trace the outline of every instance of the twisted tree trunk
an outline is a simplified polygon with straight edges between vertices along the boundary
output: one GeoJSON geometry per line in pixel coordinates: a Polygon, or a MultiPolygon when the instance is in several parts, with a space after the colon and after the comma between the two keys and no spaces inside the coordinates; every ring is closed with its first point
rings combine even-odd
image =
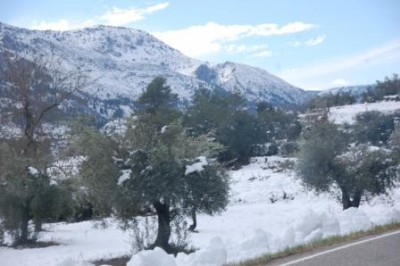
{"type": "Polygon", "coordinates": [[[194,224],[191,224],[188,230],[194,232],[197,226],[197,222],[196,209],[194,206],[191,211],[191,215],[193,223],[194,224]]]}
{"type": "Polygon", "coordinates": [[[170,217],[170,212],[169,205],[165,203],[161,203],[160,201],[157,201],[153,203],[153,207],[155,208],[158,219],[158,230],[156,239],[153,245],[152,244],[150,248],[159,247],[163,249],[168,253],[172,253],[172,248],[169,243],[169,239],[171,234],[170,217]]]}

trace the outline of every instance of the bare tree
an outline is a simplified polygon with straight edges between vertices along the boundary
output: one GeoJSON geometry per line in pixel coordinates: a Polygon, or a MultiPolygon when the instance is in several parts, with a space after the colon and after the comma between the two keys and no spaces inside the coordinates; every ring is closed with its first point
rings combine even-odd
{"type": "Polygon", "coordinates": [[[52,135],[51,129],[46,129],[46,121],[50,121],[59,110],[63,103],[68,101],[74,93],[81,91],[88,84],[85,75],[80,71],[63,72],[58,66],[59,62],[41,57],[35,57],[31,61],[7,51],[1,51],[0,58],[2,63],[0,71],[1,82],[0,89],[2,97],[0,101],[2,110],[0,114],[0,146],[2,153],[6,152],[9,154],[0,156],[0,203],[0,216],[15,236],[15,241],[19,243],[25,243],[29,240],[28,223],[33,217],[37,230],[40,230],[42,222],[46,215],[37,212],[45,209],[41,204],[48,204],[53,199],[45,199],[40,197],[49,197],[52,193],[42,194],[47,188],[51,190],[50,179],[47,172],[48,167],[54,159],[51,147],[55,140],[52,135]],[[11,124],[16,130],[14,136],[4,136],[3,131],[11,124]],[[6,196],[12,197],[22,204],[7,204],[12,200],[6,196]],[[6,223],[9,218],[14,221],[6,223]]]}

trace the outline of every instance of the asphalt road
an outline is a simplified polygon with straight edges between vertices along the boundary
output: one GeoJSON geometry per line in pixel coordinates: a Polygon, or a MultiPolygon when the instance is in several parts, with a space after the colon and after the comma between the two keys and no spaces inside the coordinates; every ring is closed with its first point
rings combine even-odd
{"type": "Polygon", "coordinates": [[[273,265],[290,266],[400,266],[400,231],[393,232],[355,242],[319,252],[301,257],[297,257],[294,259],[282,261],[277,264],[273,262],[273,265]]]}

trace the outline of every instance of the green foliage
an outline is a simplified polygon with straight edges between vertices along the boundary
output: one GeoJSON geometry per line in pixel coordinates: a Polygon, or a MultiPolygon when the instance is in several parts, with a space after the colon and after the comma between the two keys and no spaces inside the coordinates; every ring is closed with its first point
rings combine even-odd
{"type": "Polygon", "coordinates": [[[391,134],[388,143],[389,141],[389,146],[393,148],[392,149],[395,155],[399,160],[400,163],[400,125],[397,125],[397,126],[391,134]]]}
{"type": "Polygon", "coordinates": [[[400,80],[397,74],[393,74],[392,78],[386,77],[385,77],[384,81],[378,81],[376,82],[376,86],[375,88],[378,99],[383,99],[384,96],[400,94],[400,80]]]}
{"type": "Polygon", "coordinates": [[[385,96],[398,95],[400,94],[400,80],[397,74],[393,74],[392,78],[386,77],[385,77],[384,81],[376,81],[376,86],[375,84],[374,88],[370,88],[367,92],[363,93],[362,98],[362,102],[374,102],[384,100],[385,96]]]}
{"type": "Polygon", "coordinates": [[[239,93],[233,93],[211,92],[206,89],[199,89],[195,94],[193,100],[193,105],[189,107],[183,120],[186,127],[188,127],[192,135],[197,136],[211,132],[215,133],[215,137],[217,141],[224,145],[225,149],[219,156],[220,160],[225,161],[235,161],[240,164],[248,162],[249,157],[254,154],[254,149],[257,144],[265,142],[265,131],[257,118],[246,110],[246,101],[239,93]]]}
{"type": "Polygon", "coordinates": [[[87,159],[82,162],[80,169],[80,179],[78,182],[88,189],[84,192],[87,199],[101,216],[106,216],[110,214],[113,202],[114,192],[116,187],[119,170],[113,158],[116,154],[116,144],[108,137],[100,133],[94,128],[87,128],[82,130],[78,139],[74,144],[81,153],[87,159]]]}
{"type": "Polygon", "coordinates": [[[362,198],[367,192],[371,195],[384,193],[387,189],[393,186],[396,178],[396,162],[391,151],[376,147],[370,147],[365,144],[357,144],[348,145],[351,138],[350,133],[345,134],[337,128],[337,126],[324,119],[315,122],[303,135],[298,158],[297,172],[305,184],[309,185],[319,191],[329,191],[333,183],[342,191],[342,203],[344,209],[351,207],[358,207],[362,198]]]}
{"type": "Polygon", "coordinates": [[[13,122],[19,129],[11,139],[0,137],[0,219],[6,231],[12,235],[15,244],[24,244],[35,239],[35,234],[30,231],[29,222],[33,221],[36,231],[40,231],[42,223],[57,218],[66,203],[64,199],[68,192],[62,184],[51,178],[48,169],[57,161],[60,150],[55,151],[53,147],[59,148],[56,136],[50,130],[46,129],[47,124],[54,125],[54,122],[64,118],[61,111],[63,102],[67,100],[73,101],[78,99],[73,94],[85,86],[86,78],[79,73],[67,73],[59,71],[53,64],[54,62],[48,62],[42,57],[34,56],[30,62],[10,53],[5,53],[1,55],[5,63],[4,76],[7,83],[4,91],[10,99],[10,104],[4,106],[4,112],[0,113],[0,119],[2,123],[13,122]]]}
{"type": "Polygon", "coordinates": [[[4,141],[0,146],[0,170],[2,174],[0,176],[0,217],[4,230],[11,234],[14,244],[23,244],[36,239],[36,232],[32,232],[28,225],[29,221],[33,218],[35,225],[40,227],[41,223],[50,219],[55,219],[60,213],[60,206],[64,200],[60,196],[62,192],[62,188],[50,182],[50,178],[44,170],[33,168],[35,160],[20,156],[15,148],[4,141]]]}
{"type": "Polygon", "coordinates": [[[224,210],[228,203],[229,181],[228,177],[221,169],[212,166],[211,161],[208,164],[203,166],[203,171],[200,172],[196,171],[187,175],[186,178],[187,185],[185,193],[187,194],[187,198],[184,203],[188,211],[192,206],[198,211],[209,214],[213,214],[224,210]]]}
{"type": "Polygon", "coordinates": [[[391,133],[394,129],[394,115],[386,115],[376,111],[369,111],[356,115],[356,122],[354,126],[354,131],[355,141],[358,143],[366,143],[368,142],[374,145],[381,145],[386,143],[391,133]]]}
{"type": "Polygon", "coordinates": [[[205,156],[209,155],[213,148],[218,148],[219,146],[209,142],[208,138],[202,137],[194,138],[187,136],[186,131],[179,123],[175,123],[168,126],[163,133],[146,132],[150,129],[142,125],[138,125],[126,134],[126,140],[124,147],[129,147],[130,152],[128,158],[123,159],[126,163],[125,168],[130,170],[130,175],[129,179],[123,182],[123,186],[119,186],[121,194],[119,199],[123,204],[120,205],[126,209],[120,212],[129,218],[133,216],[128,210],[148,209],[152,203],[161,200],[168,201],[171,206],[177,207],[186,205],[190,206],[195,204],[211,214],[213,209],[218,212],[221,208],[216,199],[217,196],[224,198],[223,202],[226,206],[227,190],[227,180],[221,169],[217,169],[211,163],[204,166],[204,172],[185,175],[186,166],[191,164],[196,160],[197,156],[205,156]],[[207,191],[211,185],[219,192],[214,194],[213,191],[207,191]],[[196,193],[200,193],[204,195],[210,195],[201,199],[199,195],[193,195],[196,193]],[[150,141],[144,142],[142,138],[149,138],[150,141]],[[209,208],[204,207],[207,203],[209,208]],[[197,177],[197,180],[192,180],[197,177]],[[222,187],[215,187],[218,185],[222,187]]]}
{"type": "Polygon", "coordinates": [[[141,95],[138,100],[138,103],[141,104],[144,111],[150,113],[154,114],[156,112],[166,108],[167,109],[173,108],[177,105],[178,98],[177,94],[172,94],[170,87],[166,85],[166,79],[162,77],[155,77],[151,82],[146,88],[146,89],[141,95]]]}
{"type": "Polygon", "coordinates": [[[331,107],[336,106],[350,105],[355,103],[356,101],[356,97],[351,94],[351,92],[340,92],[334,94],[330,93],[322,95],[319,95],[312,99],[308,104],[309,108],[312,109],[327,108],[331,107]]]}
{"type": "Polygon", "coordinates": [[[391,152],[382,148],[374,148],[364,144],[352,147],[350,147],[347,152],[342,154],[335,159],[343,168],[341,179],[337,182],[345,184],[348,193],[355,193],[358,191],[367,191],[373,195],[381,194],[394,185],[395,171],[394,163],[391,152]]]}
{"type": "Polygon", "coordinates": [[[210,214],[223,210],[227,203],[228,191],[228,180],[222,169],[217,169],[215,164],[208,160],[200,173],[187,173],[187,168],[194,163],[199,156],[212,156],[221,146],[215,143],[207,135],[189,136],[177,117],[179,114],[174,103],[176,98],[165,84],[165,78],[156,78],[149,85],[139,100],[143,107],[127,124],[127,130],[124,136],[113,140],[93,130],[81,130],[81,137],[75,145],[83,148],[86,159],[81,166],[80,177],[95,208],[107,214],[112,210],[114,215],[127,224],[136,227],[141,227],[135,222],[138,215],[156,214],[158,219],[158,229],[157,237],[152,246],[159,246],[172,253],[174,249],[169,242],[172,224],[176,231],[177,235],[181,235],[185,220],[181,218],[188,214],[188,209],[195,207],[210,214]]]}
{"type": "Polygon", "coordinates": [[[286,112],[283,110],[272,106],[264,102],[262,102],[257,105],[258,120],[267,136],[264,136],[264,140],[270,142],[269,148],[266,153],[260,153],[260,155],[274,155],[279,154],[283,156],[288,156],[294,154],[298,148],[296,142],[301,132],[302,127],[298,119],[297,113],[293,112],[286,112]]]}
{"type": "Polygon", "coordinates": [[[361,103],[372,103],[383,99],[379,99],[379,97],[377,95],[375,87],[369,87],[363,94],[362,92],[361,99],[361,103]]]}
{"type": "Polygon", "coordinates": [[[347,145],[347,139],[344,133],[339,130],[336,125],[332,124],[326,118],[316,121],[312,124],[310,128],[306,128],[303,134],[300,144],[300,150],[298,156],[297,172],[305,184],[309,185],[319,191],[327,191],[330,187],[340,176],[340,166],[335,163],[335,158],[345,150],[347,145]]]}
{"type": "Polygon", "coordinates": [[[166,83],[166,79],[162,77],[155,77],[151,82],[146,88],[146,89],[138,99],[139,109],[139,116],[143,121],[147,121],[152,124],[159,129],[165,125],[175,120],[180,116],[180,112],[177,107],[178,103],[178,95],[171,92],[170,87],[166,83]]]}
{"type": "Polygon", "coordinates": [[[194,135],[206,134],[214,130],[218,131],[222,127],[229,125],[233,115],[237,112],[245,109],[246,100],[239,94],[235,93],[213,91],[212,92],[204,88],[201,88],[195,92],[193,99],[193,104],[188,109],[184,118],[184,125],[191,130],[194,135]]]}
{"type": "Polygon", "coordinates": [[[232,116],[230,121],[222,126],[217,133],[218,139],[227,149],[221,153],[220,158],[224,161],[237,160],[239,164],[243,164],[248,163],[249,158],[254,154],[253,152],[255,145],[264,141],[265,131],[257,118],[245,111],[237,111],[232,116]]]}

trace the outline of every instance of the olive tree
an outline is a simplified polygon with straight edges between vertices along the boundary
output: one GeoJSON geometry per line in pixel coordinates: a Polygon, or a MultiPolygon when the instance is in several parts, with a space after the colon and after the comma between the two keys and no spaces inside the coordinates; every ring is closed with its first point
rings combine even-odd
{"type": "Polygon", "coordinates": [[[384,193],[388,187],[393,186],[393,182],[396,177],[395,170],[395,166],[391,152],[382,148],[374,147],[370,147],[364,144],[354,145],[349,145],[350,135],[340,130],[337,125],[330,123],[326,118],[315,121],[304,133],[301,140],[300,151],[298,155],[297,173],[305,184],[319,191],[329,191],[334,184],[341,190],[341,201],[344,209],[352,207],[358,207],[363,196],[367,194],[377,194],[384,193]]]}
{"type": "MultiPolygon", "coordinates": [[[[178,118],[179,111],[174,103],[176,97],[170,90],[164,78],[155,78],[139,98],[139,103],[142,107],[135,117],[130,120],[124,137],[111,144],[108,137],[96,138],[103,143],[99,145],[94,141],[91,145],[98,147],[105,145],[112,148],[98,155],[98,151],[92,147],[86,155],[86,163],[82,164],[81,170],[84,179],[90,179],[87,186],[89,193],[105,193],[97,189],[101,186],[109,191],[108,200],[113,202],[113,213],[122,221],[131,221],[139,216],[153,214],[157,217],[157,233],[154,241],[148,248],[160,247],[170,253],[177,252],[170,242],[172,222],[181,217],[190,214],[193,207],[211,214],[223,210],[227,203],[229,183],[227,175],[209,158],[210,152],[208,147],[213,147],[212,140],[203,136],[195,138],[189,136],[178,118]],[[103,182],[98,179],[104,177],[107,181],[103,182]],[[93,167],[87,162],[94,162],[93,167]],[[103,160],[96,159],[99,155],[103,160]],[[98,186],[99,181],[103,184],[98,186]]],[[[137,223],[130,223],[137,227],[137,223]]]]}

